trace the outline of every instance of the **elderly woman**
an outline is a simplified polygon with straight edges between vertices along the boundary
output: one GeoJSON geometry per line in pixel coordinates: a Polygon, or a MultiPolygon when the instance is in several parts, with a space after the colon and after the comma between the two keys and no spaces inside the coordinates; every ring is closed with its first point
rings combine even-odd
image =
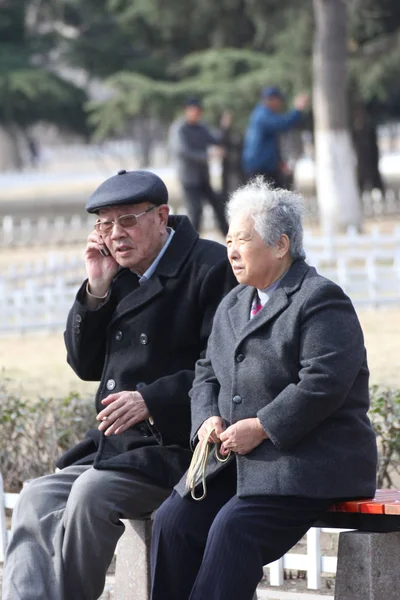
{"type": "MultiPolygon", "coordinates": [[[[262,178],[256,178],[233,194],[228,204],[229,230],[227,237],[228,256],[239,285],[226,296],[216,312],[206,358],[197,363],[195,380],[191,391],[192,411],[192,444],[200,443],[213,431],[210,441],[214,443],[207,464],[207,494],[201,502],[195,502],[182,481],[157,512],[154,525],[152,552],[152,600],[251,600],[265,565],[281,557],[301,538],[322,512],[339,499],[370,497],[375,493],[376,459],[376,441],[367,414],[369,406],[368,380],[369,376],[362,331],[351,302],[339,286],[321,276],[305,262],[302,240],[303,201],[294,192],[271,189],[262,178]],[[217,459],[230,451],[232,457],[224,463],[217,459]]],[[[194,491],[201,497],[199,486],[194,491]]]]}

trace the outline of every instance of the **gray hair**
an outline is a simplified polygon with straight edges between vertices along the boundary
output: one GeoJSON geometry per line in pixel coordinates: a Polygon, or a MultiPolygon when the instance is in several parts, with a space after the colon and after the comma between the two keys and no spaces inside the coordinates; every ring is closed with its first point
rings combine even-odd
{"type": "Polygon", "coordinates": [[[288,190],[274,188],[261,176],[256,176],[243,186],[232,193],[227,204],[227,213],[229,223],[236,214],[243,214],[253,219],[255,228],[267,246],[271,247],[275,245],[282,234],[286,234],[290,242],[290,254],[293,259],[305,258],[305,252],[303,246],[303,232],[302,219],[305,212],[305,206],[303,198],[298,194],[288,190]]]}

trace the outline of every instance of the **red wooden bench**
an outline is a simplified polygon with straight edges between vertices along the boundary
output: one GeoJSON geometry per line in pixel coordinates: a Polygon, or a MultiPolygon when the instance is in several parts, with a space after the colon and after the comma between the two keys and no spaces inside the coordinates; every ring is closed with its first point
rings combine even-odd
{"type": "Polygon", "coordinates": [[[335,600],[400,600],[400,491],[378,489],[374,498],[336,503],[314,526],[357,530],[349,532],[341,532],[339,538],[338,558],[335,591],[335,600]]]}
{"type": "Polygon", "coordinates": [[[390,490],[378,489],[374,498],[357,500],[338,503],[323,515],[315,526],[349,529],[356,529],[360,531],[377,532],[393,532],[400,531],[400,490],[390,490]]]}

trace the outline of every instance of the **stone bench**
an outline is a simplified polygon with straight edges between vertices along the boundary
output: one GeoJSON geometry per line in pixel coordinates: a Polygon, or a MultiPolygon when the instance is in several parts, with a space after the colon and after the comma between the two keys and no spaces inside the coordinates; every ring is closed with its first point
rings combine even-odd
{"type": "Polygon", "coordinates": [[[150,595],[150,547],[152,528],[152,520],[147,520],[141,521],[123,520],[125,527],[125,531],[118,543],[115,579],[115,600],[147,600],[150,595]]]}
{"type": "MultiPolygon", "coordinates": [[[[335,600],[398,600],[400,596],[400,490],[377,490],[375,498],[336,504],[322,516],[314,526],[328,528],[351,529],[356,531],[341,532],[339,538],[338,562],[335,591],[335,600]]],[[[115,586],[115,600],[148,600],[150,591],[150,566],[149,555],[152,521],[124,521],[126,530],[119,543],[117,556],[115,586]]]]}
{"type": "Polygon", "coordinates": [[[400,596],[400,571],[399,567],[400,551],[400,490],[377,490],[375,497],[370,499],[340,503],[332,507],[315,525],[319,527],[325,527],[356,530],[349,532],[341,532],[339,537],[338,559],[335,590],[335,600],[398,600],[400,596]]]}

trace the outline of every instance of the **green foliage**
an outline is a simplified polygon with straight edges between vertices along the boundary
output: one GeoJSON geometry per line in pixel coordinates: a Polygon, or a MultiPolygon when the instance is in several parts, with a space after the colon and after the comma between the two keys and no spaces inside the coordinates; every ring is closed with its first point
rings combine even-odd
{"type": "MultiPolygon", "coordinates": [[[[221,0],[217,4],[212,0],[134,0],[40,0],[6,0],[0,8],[0,123],[13,119],[23,127],[44,119],[85,133],[84,93],[55,75],[60,65],[81,69],[91,78],[100,78],[111,91],[106,98],[88,105],[89,122],[95,127],[98,138],[122,132],[129,126],[133,118],[148,117],[164,122],[170,122],[180,109],[182,98],[189,93],[197,93],[204,98],[207,118],[216,122],[223,109],[234,110],[236,128],[244,130],[249,112],[258,100],[260,89],[267,84],[278,84],[290,99],[297,91],[310,91],[313,30],[312,1],[284,0],[221,0]]],[[[348,0],[349,64],[353,99],[365,101],[373,115],[382,118],[400,113],[400,83],[397,75],[400,58],[400,5],[398,0],[348,0]]]]}
{"type": "Polygon", "coordinates": [[[157,117],[169,121],[173,113],[173,107],[175,102],[176,92],[169,82],[155,80],[136,73],[121,72],[108,79],[107,83],[112,91],[109,99],[104,102],[92,102],[87,105],[90,113],[90,122],[96,130],[96,137],[100,139],[114,133],[119,133],[123,131],[127,120],[139,115],[143,117],[157,117]]]}
{"type": "MultiPolygon", "coordinates": [[[[163,120],[178,111],[182,95],[195,92],[203,97],[208,117],[216,121],[221,111],[227,108],[234,111],[236,124],[243,130],[250,110],[258,100],[260,89],[269,82],[280,85],[290,99],[294,93],[311,89],[311,66],[313,31],[312,0],[300,3],[292,0],[280,4],[274,0],[223,0],[217,4],[208,0],[199,3],[194,0],[172,0],[169,4],[156,0],[110,0],[103,5],[113,17],[121,32],[121,39],[130,31],[132,40],[131,59],[121,62],[121,76],[113,74],[106,82],[112,86],[114,98],[105,101],[104,109],[100,103],[90,106],[92,123],[96,126],[99,137],[123,130],[125,121],[140,115],[144,107],[152,116],[163,120]],[[125,92],[132,102],[121,97],[125,92]],[[142,53],[140,62],[138,56],[139,48],[142,53]],[[146,78],[140,81],[137,74],[146,78]]],[[[396,0],[349,0],[348,5],[348,23],[351,79],[355,99],[366,101],[376,115],[396,110],[400,93],[397,72],[400,56],[396,36],[400,29],[400,6],[396,0]],[[389,36],[392,51],[380,52],[377,59],[376,48],[386,47],[385,39],[389,36]]]]}
{"type": "Polygon", "coordinates": [[[71,84],[47,67],[49,53],[53,50],[54,35],[28,26],[29,20],[40,20],[40,11],[50,19],[48,12],[51,3],[46,0],[39,3],[33,3],[28,0],[18,0],[14,2],[6,2],[0,9],[0,125],[23,129],[39,121],[45,121],[58,124],[63,128],[86,134],[86,121],[83,107],[87,97],[84,91],[71,84]]]}
{"type": "MultiPolygon", "coordinates": [[[[22,393],[12,391],[10,381],[3,378],[0,382],[0,404],[2,408],[0,415],[0,471],[5,482],[5,486],[8,491],[18,491],[25,481],[54,471],[56,458],[82,439],[89,428],[95,426],[95,414],[93,398],[82,398],[74,392],[63,398],[39,398],[35,401],[25,398],[22,393]]],[[[373,386],[370,391],[371,399],[370,418],[377,437],[379,456],[377,479],[377,487],[390,487],[394,486],[393,475],[400,475],[400,390],[379,386],[373,386]]]]}
{"type": "Polygon", "coordinates": [[[85,433],[95,423],[94,399],[84,399],[74,392],[62,399],[48,398],[39,398],[35,401],[24,398],[21,394],[10,391],[9,381],[2,379],[0,383],[0,404],[2,408],[0,415],[0,471],[4,480],[5,488],[9,491],[19,491],[24,481],[46,474],[54,472],[56,459],[64,452],[83,438],[85,433]]]}
{"type": "Polygon", "coordinates": [[[379,452],[379,459],[377,479],[377,483],[378,487],[392,487],[393,483],[392,479],[394,474],[400,475],[400,462],[399,458],[400,448],[400,390],[396,389],[392,389],[380,386],[373,386],[371,389],[371,406],[369,414],[372,424],[377,436],[379,452]]]}

